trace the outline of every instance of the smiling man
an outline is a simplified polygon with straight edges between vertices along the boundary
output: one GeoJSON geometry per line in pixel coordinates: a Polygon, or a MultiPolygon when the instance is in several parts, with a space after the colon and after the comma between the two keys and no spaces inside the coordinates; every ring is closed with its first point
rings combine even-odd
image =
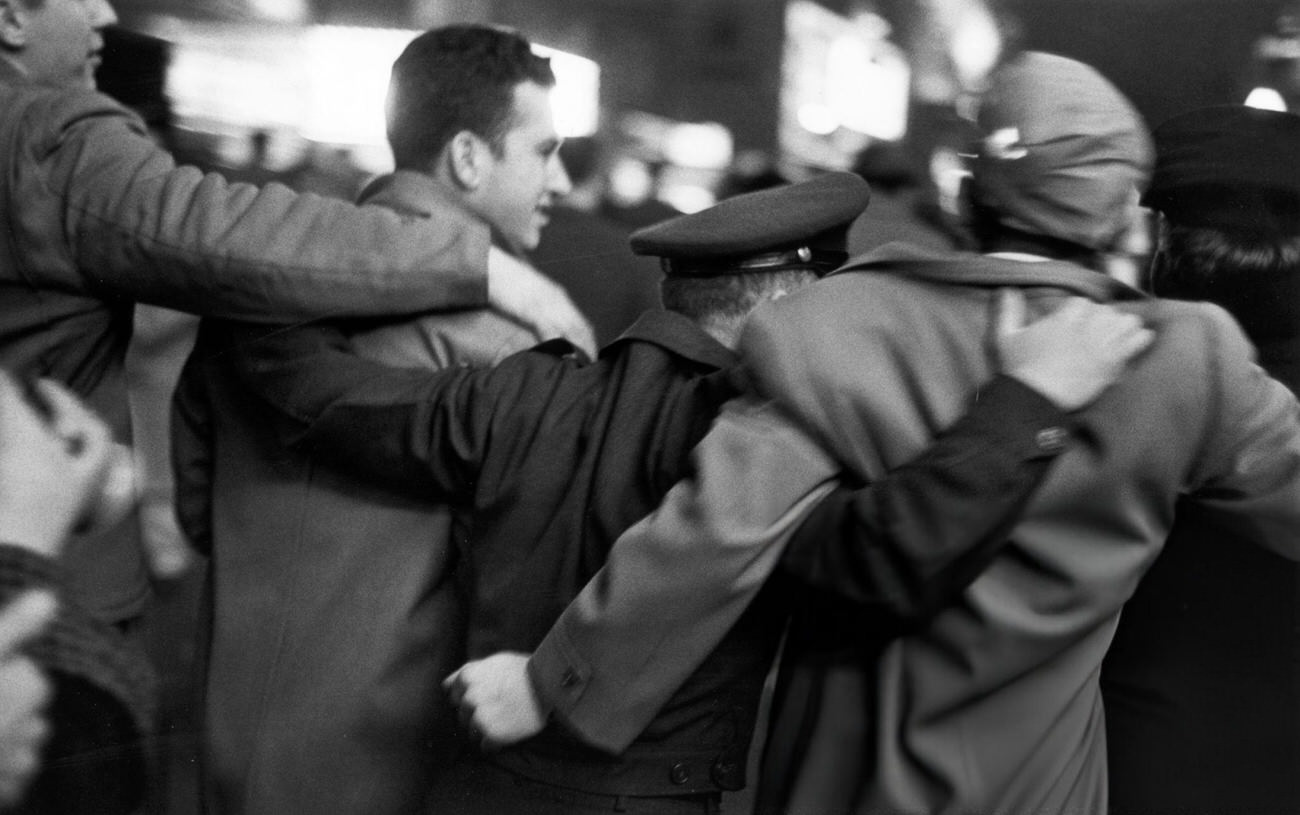
{"type": "MultiPolygon", "coordinates": [[[[176,434],[179,512],[185,532],[212,555],[214,615],[206,700],[205,767],[209,813],[309,812],[330,815],[416,812],[450,746],[451,727],[442,720],[438,684],[460,654],[460,611],[448,573],[452,557],[450,515],[441,504],[392,495],[351,475],[351,468],[321,468],[310,456],[289,454],[267,433],[268,412],[233,379],[243,349],[222,349],[220,322],[205,322],[178,391],[176,434]]],[[[552,199],[569,188],[549,103],[554,80],[548,60],[534,54],[528,41],[511,31],[465,24],[435,29],[416,37],[394,63],[388,101],[387,128],[397,170],[369,185],[362,200],[416,217],[452,207],[488,227],[497,246],[514,253],[535,247],[552,199]]],[[[384,325],[351,326],[351,347],[370,359],[430,372],[463,364],[487,365],[534,344],[534,335],[498,311],[483,308],[384,325]]]]}

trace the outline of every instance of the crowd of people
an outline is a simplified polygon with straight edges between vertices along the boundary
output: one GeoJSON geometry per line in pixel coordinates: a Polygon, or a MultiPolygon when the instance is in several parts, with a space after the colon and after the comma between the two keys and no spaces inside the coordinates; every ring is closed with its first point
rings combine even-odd
{"type": "Polygon", "coordinates": [[[385,122],[396,170],[370,183],[355,204],[178,167],[133,113],[94,90],[94,69],[113,10],[106,0],[0,0],[0,659],[0,812],[165,812],[150,744],[157,735],[158,680],[139,644],[154,563],[139,539],[127,355],[136,303],[162,306],[202,317],[171,411],[175,521],[206,566],[199,688],[201,759],[194,811],[213,813],[718,813],[748,786],[754,812],[776,815],[1300,812],[1300,568],[1300,322],[1300,116],[1231,105],[1187,112],[1155,128],[1093,67],[1030,50],[1006,54],[981,91],[967,188],[973,252],[905,242],[872,220],[873,190],[857,173],[818,172],[636,230],[628,248],[654,268],[628,264],[578,208],[550,107],[555,74],[520,33],[484,25],[441,26],[415,38],[393,65],[385,122]],[[1107,274],[1109,256],[1152,212],[1158,228],[1147,292],[1107,274]],[[569,197],[571,226],[547,253],[545,234],[569,197]]]}

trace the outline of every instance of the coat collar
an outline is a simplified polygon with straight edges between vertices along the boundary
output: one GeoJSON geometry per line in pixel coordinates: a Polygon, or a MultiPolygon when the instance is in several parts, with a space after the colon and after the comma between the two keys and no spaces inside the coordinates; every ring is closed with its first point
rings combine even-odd
{"type": "Polygon", "coordinates": [[[493,245],[521,260],[526,260],[526,255],[511,244],[497,229],[467,207],[462,200],[448,191],[428,174],[410,170],[398,170],[374,179],[363,190],[358,199],[358,203],[380,205],[407,216],[429,217],[445,213],[448,208],[455,209],[488,228],[493,245]]]}
{"type": "Polygon", "coordinates": [[[874,272],[900,274],[939,283],[995,287],[1005,286],[1057,288],[1101,302],[1144,299],[1147,295],[1113,278],[1069,262],[1049,260],[1031,263],[1014,261],[969,253],[941,253],[902,243],[891,243],[851,259],[833,274],[837,275],[854,272],[874,272]]]}
{"type": "Polygon", "coordinates": [[[725,347],[688,318],[678,313],[660,309],[653,309],[643,313],[624,333],[600,351],[600,355],[604,357],[621,344],[633,342],[644,342],[656,345],[678,356],[721,369],[729,368],[737,364],[739,359],[736,353],[725,347]]]}
{"type": "Polygon", "coordinates": [[[358,199],[359,203],[379,205],[403,214],[429,218],[436,213],[444,213],[449,206],[464,212],[469,212],[462,203],[441,189],[436,181],[426,174],[408,170],[398,170],[389,174],[378,177],[365,186],[358,199]]]}

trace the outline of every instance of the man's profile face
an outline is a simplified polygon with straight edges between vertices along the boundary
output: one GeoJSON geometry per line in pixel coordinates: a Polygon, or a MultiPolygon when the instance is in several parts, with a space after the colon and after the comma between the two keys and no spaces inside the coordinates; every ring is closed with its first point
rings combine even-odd
{"type": "Polygon", "coordinates": [[[558,154],[561,139],[556,131],[548,89],[534,82],[524,82],[515,87],[513,117],[509,130],[505,133],[500,151],[489,158],[483,182],[473,197],[472,205],[489,224],[519,249],[530,250],[537,246],[542,228],[548,221],[548,212],[556,197],[566,195],[572,187],[558,154]]]}
{"type": "Polygon", "coordinates": [[[29,7],[21,0],[14,0],[25,18],[27,39],[15,58],[32,80],[41,84],[95,89],[94,73],[101,60],[100,54],[103,47],[102,29],[116,22],[116,14],[107,0],[45,0],[41,6],[29,7]]]}

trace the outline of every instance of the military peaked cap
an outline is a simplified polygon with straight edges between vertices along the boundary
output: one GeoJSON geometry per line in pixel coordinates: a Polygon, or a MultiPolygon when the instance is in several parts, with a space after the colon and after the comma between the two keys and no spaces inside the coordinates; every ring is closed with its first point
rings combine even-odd
{"type": "Polygon", "coordinates": [[[659,256],[666,275],[703,277],[804,268],[827,274],[847,261],[846,237],[849,226],[865,210],[871,196],[866,182],[855,174],[839,172],[825,174],[804,182],[767,189],[727,199],[701,212],[680,216],[639,230],[631,236],[631,248],[636,254],[659,256]]]}

